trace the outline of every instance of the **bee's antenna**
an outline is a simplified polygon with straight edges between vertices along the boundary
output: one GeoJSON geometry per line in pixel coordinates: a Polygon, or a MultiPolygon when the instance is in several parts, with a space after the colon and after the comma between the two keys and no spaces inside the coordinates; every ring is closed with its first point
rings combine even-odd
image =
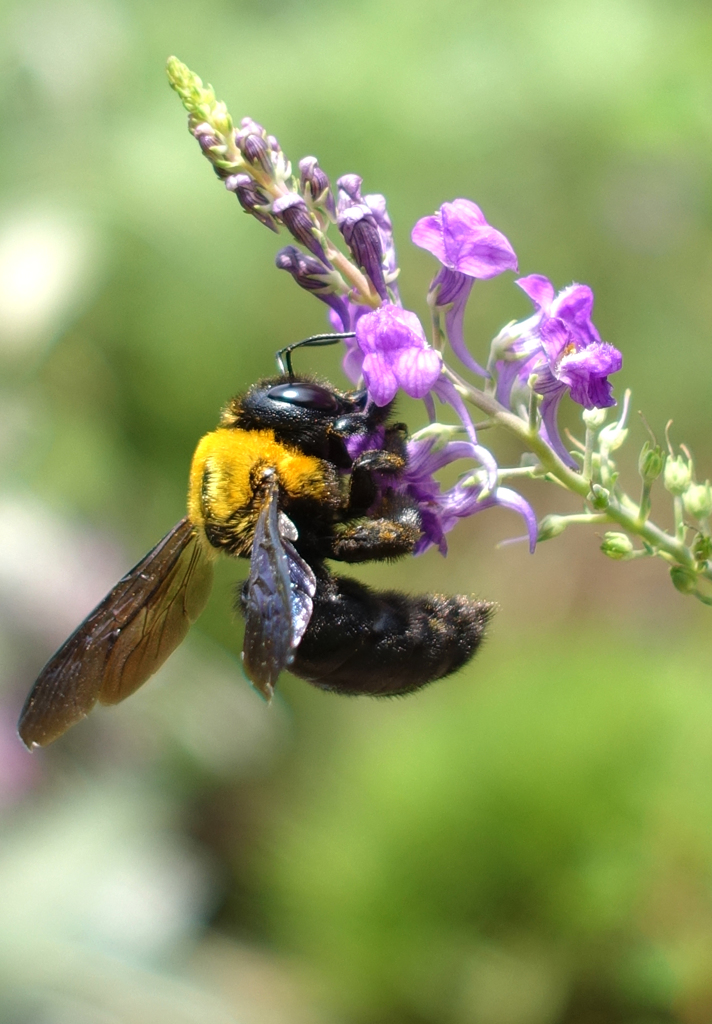
{"type": "Polygon", "coordinates": [[[288,374],[291,379],[294,375],[292,366],[291,353],[296,349],[302,347],[316,347],[334,344],[343,339],[356,337],[355,332],[351,332],[318,334],[292,344],[283,348],[276,353],[276,360],[279,371],[283,374],[288,374]]]}

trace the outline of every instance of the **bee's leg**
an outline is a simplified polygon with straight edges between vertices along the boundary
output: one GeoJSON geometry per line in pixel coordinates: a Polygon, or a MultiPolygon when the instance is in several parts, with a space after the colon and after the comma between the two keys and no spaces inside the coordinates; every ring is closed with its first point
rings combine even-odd
{"type": "Polygon", "coordinates": [[[463,596],[420,595],[411,597],[394,591],[377,592],[350,578],[332,576],[322,569],[319,574],[311,619],[290,667],[291,672],[320,688],[346,694],[365,694],[380,696],[406,694],[459,669],[471,659],[481,643],[494,605],[463,596]]]}
{"type": "Polygon", "coordinates": [[[421,519],[417,506],[405,495],[389,492],[384,498],[380,507],[367,518],[355,518],[338,527],[331,541],[331,546],[326,556],[341,561],[354,563],[366,561],[394,559],[412,552],[421,535],[421,519]]]}
{"type": "Polygon", "coordinates": [[[355,460],[350,474],[348,498],[345,510],[346,519],[365,515],[378,499],[379,489],[374,473],[395,476],[405,468],[405,459],[399,454],[381,450],[372,450],[364,453],[355,460]]]}
{"type": "Polygon", "coordinates": [[[346,509],[347,519],[363,515],[368,511],[378,498],[379,488],[373,474],[380,473],[386,476],[395,476],[404,469],[407,459],[406,445],[407,439],[407,428],[402,422],[387,426],[381,448],[365,451],[355,459],[351,470],[348,503],[346,509]]]}

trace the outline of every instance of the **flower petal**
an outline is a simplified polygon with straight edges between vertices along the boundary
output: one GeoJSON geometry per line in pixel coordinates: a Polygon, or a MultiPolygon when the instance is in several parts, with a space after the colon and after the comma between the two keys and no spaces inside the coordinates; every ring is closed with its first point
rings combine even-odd
{"type": "Polygon", "coordinates": [[[412,229],[411,238],[414,244],[432,253],[441,263],[445,263],[445,248],[442,229],[442,220],[440,212],[418,220],[412,229]]]}
{"type": "Polygon", "coordinates": [[[561,388],[560,390],[545,396],[541,406],[542,427],[540,432],[542,436],[550,445],[556,453],[569,468],[578,470],[579,466],[565,447],[559,433],[557,421],[557,414],[559,403],[566,388],[561,388]]]}
{"type": "Polygon", "coordinates": [[[554,299],[555,293],[554,288],[549,279],[541,275],[533,274],[517,279],[515,282],[529,297],[537,308],[547,312],[549,307],[554,299]]]}
{"type": "Polygon", "coordinates": [[[412,349],[406,350],[396,357],[392,364],[394,373],[400,387],[405,393],[414,398],[424,398],[426,394],[430,392],[440,375],[442,366],[442,359],[439,353],[430,347],[422,349],[412,349]]]}
{"type": "Polygon", "coordinates": [[[555,317],[543,319],[539,329],[539,335],[544,353],[551,368],[554,369],[564,349],[571,341],[571,335],[562,319],[555,317]]]}
{"type": "Polygon", "coordinates": [[[562,359],[559,371],[559,377],[570,389],[571,398],[588,409],[609,407],[616,404],[612,396],[612,386],[607,379],[607,375],[620,370],[622,363],[622,355],[615,347],[606,343],[594,343],[586,348],[566,356],[562,359]]]}
{"type": "Polygon", "coordinates": [[[589,286],[574,283],[561,291],[556,297],[551,305],[550,314],[563,320],[573,329],[579,342],[585,344],[600,342],[600,336],[591,320],[591,316],[594,299],[593,292],[589,286]]]}
{"type": "Polygon", "coordinates": [[[445,267],[475,278],[486,279],[497,275],[508,269],[517,269],[517,259],[512,246],[504,235],[488,224],[481,210],[477,205],[466,199],[457,199],[450,203],[445,203],[435,215],[418,220],[410,236],[414,243],[434,254],[445,267]]]}
{"type": "Polygon", "coordinates": [[[369,395],[376,405],[380,407],[385,406],[393,400],[398,388],[398,381],[388,362],[378,354],[369,353],[363,358],[362,372],[369,395]]]}

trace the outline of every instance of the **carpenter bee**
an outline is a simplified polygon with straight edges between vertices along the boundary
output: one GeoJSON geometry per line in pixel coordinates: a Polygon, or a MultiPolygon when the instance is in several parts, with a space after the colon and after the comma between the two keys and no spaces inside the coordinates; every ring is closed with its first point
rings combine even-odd
{"type": "Polygon", "coordinates": [[[319,688],[345,694],[405,695],[462,667],[480,645],[492,605],[463,596],[406,595],[397,591],[377,592],[353,579],[333,574],[326,563],[389,560],[411,553],[421,533],[418,506],[396,489],[407,460],[405,425],[390,422],[390,407],[375,407],[364,390],[342,391],[292,370],[291,351],[302,345],[331,344],[345,335],[318,335],[278,352],[279,376],[256,383],[224,408],[218,428],[200,440],[191,465],[187,514],[106,596],[45,666],[28,697],[19,722],[20,737],[28,747],[47,745],[88,714],[95,703],[116,704],[134,692],[166,661],[205,607],[211,587],[213,563],[218,554],[250,559],[249,577],[239,590],[237,605],[245,620],[243,666],[253,685],[269,700],[280,672],[285,668],[319,688]],[[364,450],[353,459],[349,453],[349,439],[364,450]]]}

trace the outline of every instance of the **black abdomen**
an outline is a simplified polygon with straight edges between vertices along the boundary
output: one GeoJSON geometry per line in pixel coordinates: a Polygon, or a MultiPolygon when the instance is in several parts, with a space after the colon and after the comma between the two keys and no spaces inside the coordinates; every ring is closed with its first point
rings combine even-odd
{"type": "Polygon", "coordinates": [[[345,694],[391,695],[406,694],[459,669],[474,655],[482,640],[493,605],[463,596],[422,595],[410,596],[394,591],[377,592],[351,578],[330,576],[324,569],[319,573],[312,617],[289,670],[317,687],[345,694]]]}

